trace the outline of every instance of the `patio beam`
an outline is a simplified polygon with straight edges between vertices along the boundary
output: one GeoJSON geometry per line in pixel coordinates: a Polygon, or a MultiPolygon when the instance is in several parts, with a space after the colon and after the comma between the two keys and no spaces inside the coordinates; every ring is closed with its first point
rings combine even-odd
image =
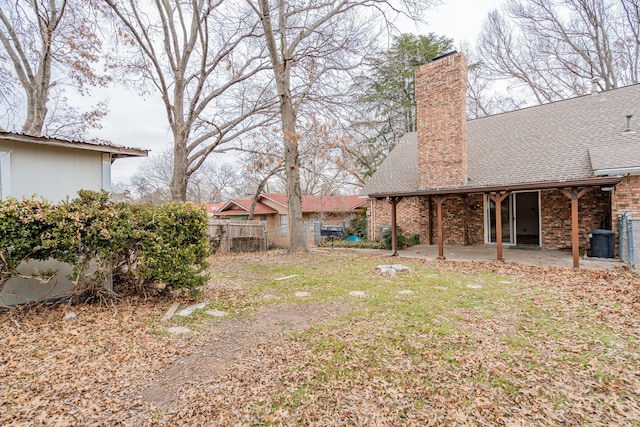
{"type": "Polygon", "coordinates": [[[391,204],[391,221],[392,225],[391,234],[391,252],[390,256],[398,256],[397,247],[397,237],[396,210],[397,204],[400,199],[401,198],[391,197],[389,200],[391,204]]]}
{"type": "Polygon", "coordinates": [[[496,240],[497,258],[498,261],[504,261],[503,255],[502,234],[502,223],[501,204],[504,199],[508,197],[511,192],[507,191],[507,192],[496,194],[489,194],[489,198],[494,201],[495,205],[496,236],[496,240]]]}
{"type": "Polygon", "coordinates": [[[566,196],[571,200],[571,219],[572,241],[573,269],[579,269],[579,227],[578,204],[578,200],[587,192],[594,187],[587,187],[578,191],[577,187],[573,187],[570,189],[560,189],[560,192],[566,196]]]}
{"type": "Polygon", "coordinates": [[[444,251],[443,241],[444,237],[442,215],[442,205],[446,197],[439,195],[437,196],[433,196],[433,199],[436,203],[437,228],[438,248],[438,260],[445,260],[444,251]]]}

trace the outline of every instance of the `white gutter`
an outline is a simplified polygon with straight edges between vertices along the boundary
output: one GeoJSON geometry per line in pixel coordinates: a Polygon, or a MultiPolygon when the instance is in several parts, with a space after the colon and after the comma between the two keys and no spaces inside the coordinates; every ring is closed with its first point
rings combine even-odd
{"type": "Polygon", "coordinates": [[[635,166],[633,167],[615,168],[607,169],[603,169],[595,170],[594,173],[597,176],[609,176],[618,175],[622,176],[629,175],[640,175],[640,166],[635,166]]]}

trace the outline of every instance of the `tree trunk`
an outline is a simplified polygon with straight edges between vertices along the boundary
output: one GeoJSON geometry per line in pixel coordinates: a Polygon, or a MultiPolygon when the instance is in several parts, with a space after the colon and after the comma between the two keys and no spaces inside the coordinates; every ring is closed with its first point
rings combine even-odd
{"type": "Polygon", "coordinates": [[[170,187],[171,193],[171,199],[174,201],[186,201],[187,197],[187,192],[188,178],[187,174],[188,166],[186,141],[177,131],[174,135],[175,140],[174,145],[173,170],[170,187]]]}
{"type": "Polygon", "coordinates": [[[45,96],[41,96],[44,95],[40,93],[38,94],[29,94],[27,101],[27,116],[22,129],[22,133],[34,136],[42,136],[42,133],[44,125],[44,121],[47,113],[47,109],[46,105],[47,101],[45,96]]]}
{"type": "Polygon", "coordinates": [[[286,45],[286,21],[285,6],[283,0],[278,3],[280,24],[278,31],[283,46],[277,47],[275,32],[272,25],[269,0],[259,0],[259,16],[264,28],[267,48],[271,59],[274,75],[280,101],[283,137],[285,152],[284,164],[287,183],[288,209],[289,253],[307,250],[302,213],[301,189],[300,185],[298,141],[300,138],[296,131],[296,112],[294,108],[291,93],[290,67],[292,66],[291,53],[286,45]]]}
{"type": "Polygon", "coordinates": [[[306,240],[304,234],[304,224],[302,214],[302,208],[300,178],[299,166],[298,161],[299,157],[298,142],[300,138],[296,131],[296,119],[290,96],[281,96],[282,119],[285,153],[285,168],[287,187],[289,218],[288,222],[290,243],[289,248],[289,253],[294,253],[300,251],[307,251],[306,240]]]}

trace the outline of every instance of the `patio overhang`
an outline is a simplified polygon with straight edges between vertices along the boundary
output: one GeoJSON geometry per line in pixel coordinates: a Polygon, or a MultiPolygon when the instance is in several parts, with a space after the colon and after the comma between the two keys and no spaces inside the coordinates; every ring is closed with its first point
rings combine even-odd
{"type": "Polygon", "coordinates": [[[622,181],[623,176],[615,175],[617,176],[601,176],[559,181],[546,181],[510,184],[487,186],[468,186],[419,189],[412,191],[405,191],[397,192],[393,191],[368,194],[370,198],[378,199],[390,197],[406,197],[440,195],[473,194],[499,193],[507,191],[511,192],[517,191],[555,189],[568,188],[606,186],[615,185],[622,181]]]}
{"type": "MultiPolygon", "coordinates": [[[[596,176],[586,178],[558,181],[547,181],[487,186],[466,186],[439,188],[423,189],[401,192],[385,192],[370,194],[369,198],[380,199],[388,199],[391,203],[392,241],[392,256],[397,255],[397,245],[396,238],[397,234],[396,213],[397,204],[402,198],[423,196],[432,197],[436,204],[438,247],[438,259],[445,259],[444,253],[442,212],[443,202],[447,197],[457,195],[486,194],[495,202],[496,222],[496,235],[501,237],[501,202],[510,194],[517,191],[558,190],[571,200],[571,219],[573,267],[579,269],[579,235],[578,200],[590,190],[596,187],[604,187],[618,184],[623,180],[623,176],[596,176]]],[[[503,261],[502,243],[501,239],[496,239],[497,261],[503,261]]]]}

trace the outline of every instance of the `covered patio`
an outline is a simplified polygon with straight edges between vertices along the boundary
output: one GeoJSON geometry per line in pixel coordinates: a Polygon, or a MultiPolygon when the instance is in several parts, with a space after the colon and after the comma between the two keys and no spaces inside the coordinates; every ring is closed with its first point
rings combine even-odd
{"type": "MultiPolygon", "coordinates": [[[[573,253],[568,251],[541,248],[535,249],[526,249],[509,246],[503,246],[503,261],[520,263],[528,265],[544,265],[558,267],[573,267],[573,253]]],[[[496,261],[496,244],[485,244],[483,245],[445,245],[446,259],[450,261],[496,261]]],[[[438,259],[438,245],[421,244],[397,251],[398,257],[411,258],[423,258],[433,260],[438,259]]],[[[619,259],[612,259],[581,257],[580,262],[580,267],[586,269],[605,269],[626,268],[625,264],[619,259]]],[[[389,255],[389,250],[383,252],[389,255]]]]}
{"type": "MultiPolygon", "coordinates": [[[[409,192],[394,192],[371,194],[372,198],[389,200],[391,207],[391,233],[392,255],[398,254],[397,245],[397,205],[404,197],[427,197],[430,203],[435,203],[435,221],[437,258],[442,260],[451,257],[448,250],[445,258],[444,231],[448,224],[443,221],[443,204],[446,199],[462,195],[467,196],[475,194],[484,194],[495,204],[495,236],[503,236],[502,231],[501,207],[506,198],[513,192],[527,190],[533,191],[550,190],[557,190],[570,200],[571,222],[571,265],[577,269],[580,265],[579,222],[579,201],[582,197],[593,189],[608,186],[616,186],[623,178],[619,176],[610,177],[604,176],[567,181],[551,182],[540,182],[487,187],[464,186],[440,189],[425,189],[409,192]]],[[[493,254],[491,259],[501,261],[505,259],[503,248],[505,245],[501,238],[496,238],[495,244],[483,245],[492,249],[493,254]]],[[[543,250],[542,245],[538,244],[532,249],[543,250]]],[[[431,238],[429,243],[434,243],[431,238]]]]}

